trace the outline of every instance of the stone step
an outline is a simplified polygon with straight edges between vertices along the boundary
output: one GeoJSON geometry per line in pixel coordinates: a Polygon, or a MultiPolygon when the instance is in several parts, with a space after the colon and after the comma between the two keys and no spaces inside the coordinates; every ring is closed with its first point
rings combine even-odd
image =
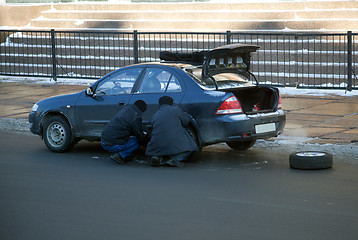
{"type": "Polygon", "coordinates": [[[74,3],[64,4],[66,3],[53,4],[53,9],[60,10],[73,10],[96,11],[182,11],[193,10],[197,11],[208,10],[275,10],[273,11],[282,10],[289,10],[287,9],[296,10],[323,9],[344,9],[357,8],[357,2],[353,0],[351,1],[326,1],[322,2],[316,1],[306,1],[308,2],[301,1],[293,2],[289,1],[275,2],[268,2],[256,1],[237,3],[232,3],[228,2],[224,3],[207,2],[201,3],[189,3],[191,2],[181,3],[116,3],[118,4],[105,2],[101,3],[91,3],[89,2],[85,4],[74,3]]]}
{"type": "MultiPolygon", "coordinates": [[[[347,77],[345,73],[324,74],[301,72],[297,73],[293,72],[288,72],[286,67],[285,72],[266,72],[262,68],[258,69],[253,69],[253,72],[261,83],[271,83],[274,85],[292,86],[303,85],[315,87],[333,87],[342,86],[347,82],[347,77]]],[[[57,66],[56,70],[58,77],[71,78],[99,78],[107,74],[116,69],[111,67],[101,67],[85,66],[77,67],[57,66]]],[[[52,65],[46,65],[39,67],[32,66],[29,68],[25,65],[16,65],[4,66],[0,62],[0,74],[8,74],[10,69],[12,73],[18,73],[18,75],[45,76],[50,77],[52,74],[52,65]],[[24,69],[29,69],[27,73],[24,69]]]]}
{"type": "MultiPolygon", "coordinates": [[[[298,73],[329,74],[346,74],[346,68],[345,57],[343,54],[339,60],[339,56],[317,56],[316,62],[312,57],[309,58],[305,57],[296,59],[287,57],[276,58],[276,55],[272,56],[260,53],[260,54],[253,56],[251,63],[253,71],[256,69],[272,74],[283,73],[298,73]]],[[[111,56],[77,56],[71,55],[67,56],[63,55],[58,55],[56,58],[56,63],[63,68],[70,69],[71,73],[75,69],[109,68],[113,70],[120,67],[135,63],[133,57],[124,56],[117,52],[117,55],[111,56]]],[[[4,54],[0,53],[0,60],[6,59],[6,61],[0,61],[0,62],[8,64],[5,66],[23,66],[23,72],[28,66],[30,70],[34,68],[42,68],[45,66],[52,66],[53,62],[51,54],[40,54],[41,56],[34,54],[4,54]]],[[[139,57],[139,62],[159,61],[159,53],[153,53],[149,55],[142,53],[139,57]]],[[[353,66],[358,68],[358,62],[353,66]]],[[[5,67],[2,71],[6,71],[5,67]]]]}
{"type": "MultiPolygon", "coordinates": [[[[265,50],[258,50],[258,52],[253,54],[253,58],[262,61],[277,63],[277,62],[290,64],[293,62],[301,63],[302,62],[313,63],[318,66],[323,65],[331,65],[343,63],[347,60],[346,52],[337,50],[322,50],[317,49],[313,50],[299,49],[296,50],[292,49],[289,54],[287,50],[275,50],[267,49],[265,50]]],[[[106,65],[108,64],[102,61],[113,61],[115,62],[120,59],[133,59],[133,48],[112,47],[104,48],[87,48],[75,47],[71,48],[60,47],[56,47],[56,55],[57,59],[82,59],[92,61],[97,61],[94,65],[106,65]]],[[[51,46],[44,47],[40,49],[36,47],[27,49],[21,46],[19,47],[2,47],[0,50],[0,57],[4,57],[4,62],[18,62],[25,61],[24,57],[29,58],[34,62],[41,62],[42,58],[47,59],[52,59],[52,50],[51,46]]],[[[158,61],[159,59],[160,51],[172,50],[176,52],[174,48],[170,48],[152,49],[147,47],[139,48],[138,54],[140,58],[146,58],[150,61],[158,61]]],[[[353,58],[358,57],[358,52],[353,52],[353,58]]],[[[76,65],[82,64],[79,61],[76,65]]]]}
{"type": "Polygon", "coordinates": [[[358,29],[358,5],[356,1],[295,2],[284,1],[275,3],[254,1],[242,3],[217,3],[213,2],[183,3],[116,3],[60,4],[53,4],[50,10],[43,11],[41,17],[32,20],[27,27],[45,29],[102,29],[122,31],[134,30],[145,31],[210,31],[225,30],[274,31],[290,30],[303,31],[311,30],[316,31],[345,31],[358,29]]]}
{"type": "Polygon", "coordinates": [[[231,12],[217,10],[211,11],[199,11],[201,12],[193,11],[83,11],[77,10],[79,11],[46,11],[41,14],[43,18],[55,20],[58,19],[90,19],[123,20],[140,21],[147,20],[145,21],[153,20],[151,21],[160,20],[180,20],[184,19],[193,21],[201,19],[210,19],[214,17],[220,21],[225,20],[234,20],[238,21],[243,20],[252,20],[263,19],[267,20],[278,19],[295,19],[295,12],[282,12],[278,11],[272,12],[248,11],[229,11],[231,12]]]}
{"type": "MultiPolygon", "coordinates": [[[[44,65],[38,65],[40,66],[35,65],[17,64],[5,64],[0,62],[0,75],[28,76],[43,77],[51,77],[53,73],[52,64],[44,65]]],[[[112,67],[103,67],[81,66],[74,67],[72,66],[69,67],[65,66],[57,66],[56,70],[57,74],[56,73],[57,77],[82,78],[95,78],[97,79],[117,69],[112,67]]]]}
{"type": "Polygon", "coordinates": [[[302,20],[298,21],[292,20],[247,20],[243,21],[227,20],[200,20],[196,21],[186,20],[144,20],[140,21],[130,20],[95,20],[89,19],[83,20],[63,19],[59,20],[49,19],[40,19],[31,20],[31,27],[45,29],[53,28],[56,29],[110,29],[120,31],[129,31],[133,30],[144,31],[195,31],[202,30],[200,31],[247,30],[275,31],[275,30],[320,31],[328,30],[333,31],[347,31],[347,29],[358,29],[358,23],[357,19],[342,19],[338,21],[330,19],[302,20]]]}
{"type": "Polygon", "coordinates": [[[89,19],[96,20],[94,19],[117,20],[134,20],[139,21],[148,20],[183,20],[181,19],[190,20],[197,20],[211,18],[215,15],[215,18],[221,21],[226,20],[232,21],[255,20],[287,20],[296,19],[296,20],[305,19],[358,19],[358,8],[354,9],[340,9],[318,10],[273,10],[269,11],[257,10],[210,10],[194,11],[192,10],[182,11],[112,11],[114,10],[105,11],[65,10],[57,11],[50,10],[42,12],[42,17],[46,19],[58,20],[67,19],[89,19]]]}
{"type": "MultiPolygon", "coordinates": [[[[266,65],[289,65],[306,66],[311,65],[323,67],[346,67],[345,61],[347,57],[341,52],[334,55],[332,54],[303,55],[297,54],[298,55],[292,54],[288,56],[283,53],[276,53],[273,51],[272,53],[266,52],[259,52],[253,56],[252,61],[256,61],[256,64],[261,64],[261,62],[266,65]]],[[[85,52],[79,52],[75,55],[71,54],[67,55],[61,54],[56,54],[56,61],[71,62],[71,65],[89,65],[108,66],[106,65],[115,66],[125,66],[116,64],[119,61],[132,60],[134,57],[126,55],[121,50],[115,51],[107,51],[105,56],[102,51],[96,50],[87,55],[85,52]],[[110,52],[115,52],[111,54],[110,52]]],[[[51,51],[35,53],[22,52],[20,48],[16,53],[0,52],[0,57],[7,60],[2,62],[17,63],[22,63],[29,64],[33,63],[38,64],[43,64],[52,63],[52,58],[51,51]]],[[[153,51],[149,52],[139,51],[139,57],[143,63],[147,58],[150,61],[160,61],[159,56],[159,51],[153,51]]],[[[58,52],[62,52],[62,50],[58,50],[58,52]]],[[[354,55],[358,57],[358,54],[354,55]]],[[[357,67],[358,63],[355,63],[357,67]]]]}
{"type": "MultiPolygon", "coordinates": [[[[271,43],[253,43],[262,47],[252,55],[258,55],[265,59],[284,61],[297,61],[297,59],[309,59],[309,61],[315,61],[320,62],[333,61],[340,62],[346,59],[346,45],[340,42],[322,41],[319,46],[312,44],[312,42],[300,43],[291,42],[281,43],[272,41],[271,43]]],[[[133,43],[127,45],[115,42],[104,44],[98,41],[98,45],[95,45],[96,41],[92,43],[94,45],[75,45],[72,40],[56,44],[56,54],[65,58],[73,57],[74,58],[82,56],[86,58],[114,57],[132,57],[134,52],[133,43]]],[[[148,42],[144,44],[139,44],[138,52],[140,56],[147,57],[158,57],[160,51],[165,51],[182,52],[184,53],[211,49],[221,45],[225,45],[225,43],[199,43],[194,46],[181,46],[174,42],[161,45],[148,42]]],[[[33,55],[39,58],[45,56],[52,56],[52,44],[43,45],[24,45],[20,43],[9,43],[0,47],[0,53],[4,55],[7,54],[10,56],[25,55],[33,55]]],[[[358,51],[353,51],[353,57],[358,56],[358,51]]],[[[251,43],[243,40],[240,43],[251,43]]]]}

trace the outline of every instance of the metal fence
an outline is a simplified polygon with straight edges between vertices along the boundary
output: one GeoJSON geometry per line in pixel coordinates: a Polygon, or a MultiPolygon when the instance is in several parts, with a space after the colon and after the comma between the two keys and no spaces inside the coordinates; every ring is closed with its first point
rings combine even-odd
{"type": "Polygon", "coordinates": [[[302,33],[239,33],[230,31],[219,33],[165,32],[138,32],[68,31],[32,31],[0,30],[0,75],[51,77],[56,80],[58,78],[97,78],[118,68],[131,64],[140,62],[159,61],[159,51],[189,52],[207,50],[230,43],[241,43],[259,45],[260,49],[252,55],[251,70],[257,77],[260,83],[282,86],[292,86],[308,88],[323,88],[358,89],[358,82],[356,72],[358,61],[358,34],[352,32],[332,34],[302,33]]]}

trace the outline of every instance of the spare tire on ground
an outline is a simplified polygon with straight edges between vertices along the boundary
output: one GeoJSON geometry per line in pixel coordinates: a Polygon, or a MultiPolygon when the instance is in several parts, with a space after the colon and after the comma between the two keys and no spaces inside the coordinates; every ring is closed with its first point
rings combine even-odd
{"type": "Polygon", "coordinates": [[[306,151],[308,152],[297,152],[290,154],[289,159],[289,163],[291,168],[297,169],[308,170],[314,170],[331,168],[333,164],[333,157],[330,153],[322,152],[310,151],[306,151]]]}

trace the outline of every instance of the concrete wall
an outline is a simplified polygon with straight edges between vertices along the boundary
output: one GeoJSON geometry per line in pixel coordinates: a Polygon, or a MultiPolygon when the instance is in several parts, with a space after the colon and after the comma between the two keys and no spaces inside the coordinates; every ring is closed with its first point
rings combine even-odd
{"type": "Polygon", "coordinates": [[[48,5],[0,5],[0,26],[21,27],[25,26],[29,23],[31,19],[37,18],[41,15],[41,11],[48,10],[52,7],[51,6],[47,4],[48,5]]]}

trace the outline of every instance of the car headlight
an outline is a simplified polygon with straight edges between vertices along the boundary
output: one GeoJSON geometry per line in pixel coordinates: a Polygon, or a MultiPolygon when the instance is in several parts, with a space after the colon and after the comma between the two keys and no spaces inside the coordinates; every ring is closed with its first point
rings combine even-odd
{"type": "Polygon", "coordinates": [[[36,112],[38,108],[38,104],[36,103],[35,103],[32,108],[32,111],[36,112]]]}

